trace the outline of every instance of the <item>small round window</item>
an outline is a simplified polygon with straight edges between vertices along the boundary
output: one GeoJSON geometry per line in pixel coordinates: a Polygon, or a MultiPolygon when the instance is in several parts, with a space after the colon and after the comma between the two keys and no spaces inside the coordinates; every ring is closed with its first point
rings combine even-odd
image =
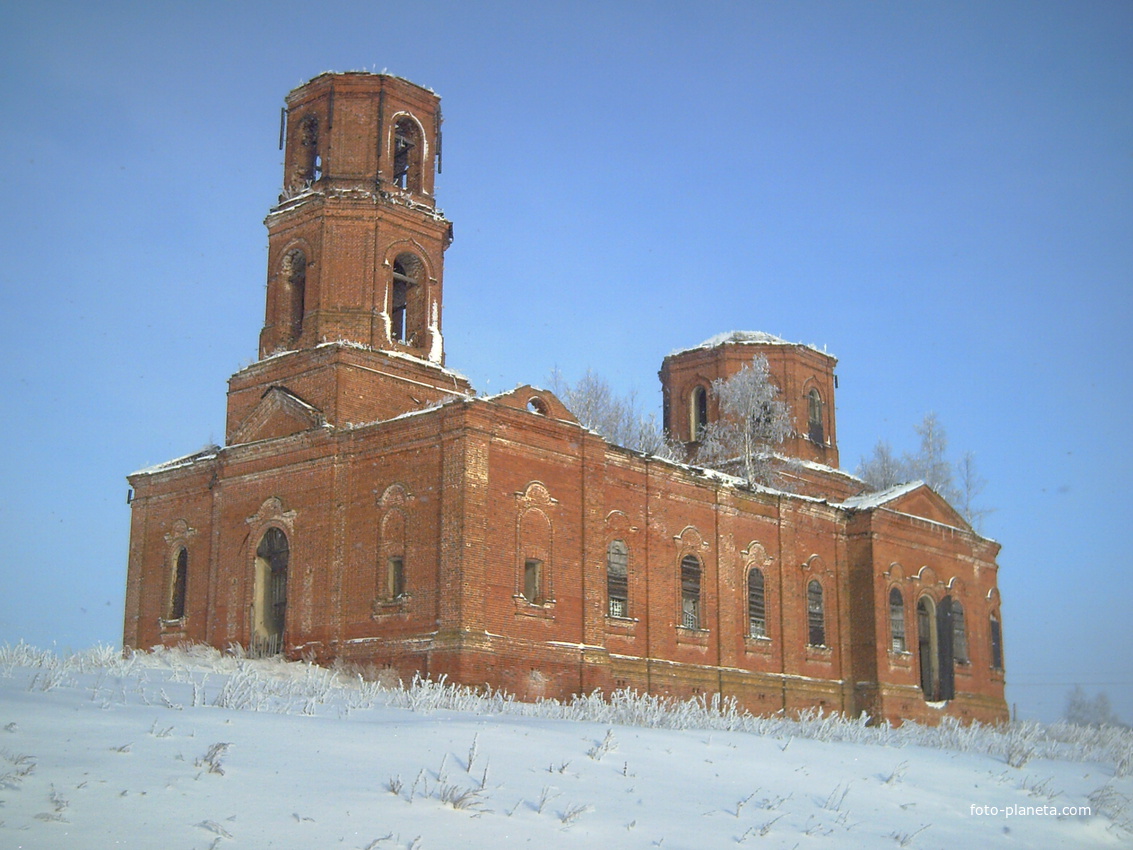
{"type": "Polygon", "coordinates": [[[528,410],[539,415],[547,415],[548,411],[546,403],[540,397],[532,397],[527,403],[528,410]]]}

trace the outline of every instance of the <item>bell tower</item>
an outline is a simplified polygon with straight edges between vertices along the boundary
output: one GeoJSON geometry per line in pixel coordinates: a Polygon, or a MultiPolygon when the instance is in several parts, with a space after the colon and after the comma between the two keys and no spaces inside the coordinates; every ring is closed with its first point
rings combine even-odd
{"type": "Polygon", "coordinates": [[[284,153],[283,185],[279,200],[266,217],[269,243],[265,319],[259,338],[259,361],[230,379],[228,438],[243,441],[263,434],[248,419],[268,390],[277,387],[313,411],[307,417],[334,425],[393,417],[448,395],[470,393],[466,379],[445,370],[441,325],[444,252],[452,241],[452,225],[434,203],[434,181],[441,162],[441,99],[433,91],[385,73],[323,73],[288,94],[282,116],[280,140],[284,153]]]}
{"type": "Polygon", "coordinates": [[[397,77],[366,73],[322,74],[288,94],[284,115],[284,169],[282,194],[266,220],[269,233],[268,286],[265,322],[260,339],[260,356],[342,340],[372,348],[403,352],[443,366],[441,323],[443,254],[452,238],[452,226],[434,204],[434,180],[440,152],[441,116],[439,99],[433,92],[397,77]]]}

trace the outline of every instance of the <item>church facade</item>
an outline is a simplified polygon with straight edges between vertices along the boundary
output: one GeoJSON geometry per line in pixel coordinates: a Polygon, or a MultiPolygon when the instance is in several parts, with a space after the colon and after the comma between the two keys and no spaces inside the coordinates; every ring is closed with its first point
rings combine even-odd
{"type": "Polygon", "coordinates": [[[796,426],[781,450],[792,459],[782,489],[747,485],[729,475],[620,448],[584,427],[554,394],[530,385],[485,398],[445,365],[442,333],[443,257],[453,231],[433,200],[441,143],[440,99],[424,88],[387,74],[322,74],[290,93],[286,102],[284,190],[266,220],[269,237],[267,302],[257,361],[229,379],[225,445],[134,473],[124,645],[138,648],[194,642],[328,661],[336,659],[508,690],[525,700],[623,688],[678,697],[721,693],[757,714],[814,707],[890,720],[1005,720],[1003,647],[995,543],[978,535],[950,505],[922,483],[874,493],[838,467],[833,356],[760,333],[729,333],[665,358],[661,370],[666,430],[692,448],[699,429],[719,416],[710,386],[763,354],[796,426]]]}

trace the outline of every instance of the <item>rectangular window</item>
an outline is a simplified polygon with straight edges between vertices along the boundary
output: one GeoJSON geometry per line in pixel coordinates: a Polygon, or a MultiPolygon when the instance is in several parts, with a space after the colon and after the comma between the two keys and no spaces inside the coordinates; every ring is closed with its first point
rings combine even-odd
{"type": "Polygon", "coordinates": [[[700,564],[696,556],[687,556],[682,560],[681,569],[682,601],[682,617],[681,624],[683,628],[696,630],[700,628],[699,608],[700,604],[700,564]]]}
{"type": "Polygon", "coordinates": [[[992,668],[999,670],[1003,670],[1003,660],[1001,630],[999,621],[993,617],[990,621],[991,653],[992,668]]]}
{"type": "Polygon", "coordinates": [[[904,653],[907,649],[903,598],[898,588],[892,588],[890,594],[890,614],[891,650],[895,652],[904,653]]]}
{"type": "Polygon", "coordinates": [[[405,591],[404,582],[404,565],[403,558],[399,556],[389,557],[387,564],[387,594],[389,599],[396,599],[404,595],[405,591]]]}
{"type": "Polygon", "coordinates": [[[825,646],[825,631],[823,593],[821,585],[816,581],[811,581],[808,586],[807,599],[808,621],[808,643],[813,646],[825,646]]]}
{"type": "Polygon", "coordinates": [[[535,559],[526,559],[524,569],[524,584],[523,595],[529,603],[538,604],[541,602],[541,575],[542,561],[535,559]]]}
{"type": "Polygon", "coordinates": [[[628,550],[623,541],[615,540],[610,543],[607,550],[607,578],[608,600],[608,615],[612,617],[623,618],[628,616],[628,550]]]}
{"type": "Polygon", "coordinates": [[[758,568],[751,568],[748,579],[748,607],[749,635],[753,637],[766,637],[765,592],[763,573],[758,568]]]}
{"type": "Polygon", "coordinates": [[[969,664],[969,659],[964,612],[960,602],[953,602],[952,613],[953,639],[953,655],[955,663],[962,664],[969,664]]]}

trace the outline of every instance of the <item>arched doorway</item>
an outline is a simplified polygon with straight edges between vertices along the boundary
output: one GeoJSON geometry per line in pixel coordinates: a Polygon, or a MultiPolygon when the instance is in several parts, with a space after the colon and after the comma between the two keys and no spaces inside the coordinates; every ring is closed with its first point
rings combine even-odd
{"type": "Polygon", "coordinates": [[[933,601],[928,596],[922,596],[917,603],[918,658],[920,673],[920,684],[926,700],[934,700],[938,699],[939,681],[939,671],[937,645],[936,610],[933,601]]]}
{"type": "Polygon", "coordinates": [[[255,567],[255,583],[252,620],[253,626],[252,649],[255,654],[272,655],[282,651],[286,617],[289,546],[286,535],[279,528],[271,527],[264,534],[256,550],[255,567]]]}
{"type": "Polygon", "coordinates": [[[931,701],[949,700],[955,697],[953,603],[950,596],[944,596],[937,605],[929,596],[922,596],[917,602],[918,656],[920,671],[920,684],[926,700],[931,701]]]}

